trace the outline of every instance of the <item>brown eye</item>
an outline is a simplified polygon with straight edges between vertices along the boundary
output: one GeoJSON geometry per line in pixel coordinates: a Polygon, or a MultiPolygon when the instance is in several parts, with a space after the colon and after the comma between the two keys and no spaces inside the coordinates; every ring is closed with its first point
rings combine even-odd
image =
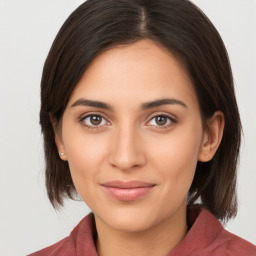
{"type": "Polygon", "coordinates": [[[165,125],[167,123],[168,119],[168,117],[164,116],[159,116],[155,117],[156,120],[156,124],[158,124],[160,126],[165,125]]]}
{"type": "Polygon", "coordinates": [[[83,122],[85,126],[90,127],[99,127],[107,124],[107,121],[102,116],[98,115],[94,115],[96,114],[92,115],[89,115],[82,119],[81,121],[83,122]]]}
{"type": "Polygon", "coordinates": [[[160,128],[166,128],[176,123],[176,120],[166,115],[157,115],[152,118],[151,119],[148,124],[148,125],[153,126],[160,128]]]}
{"type": "Polygon", "coordinates": [[[101,116],[93,115],[91,116],[90,117],[90,121],[92,125],[99,125],[102,121],[102,117],[101,116]]]}

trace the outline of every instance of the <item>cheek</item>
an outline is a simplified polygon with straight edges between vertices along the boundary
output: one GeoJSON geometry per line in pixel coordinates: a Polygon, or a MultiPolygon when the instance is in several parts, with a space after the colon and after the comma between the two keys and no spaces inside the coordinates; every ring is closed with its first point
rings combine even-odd
{"type": "Polygon", "coordinates": [[[87,135],[84,130],[80,128],[71,130],[73,129],[67,129],[63,131],[63,136],[65,143],[64,145],[72,178],[77,191],[84,200],[84,195],[89,195],[88,190],[97,182],[102,163],[104,162],[107,144],[107,143],[99,139],[95,140],[95,136],[87,135]]]}
{"type": "Polygon", "coordinates": [[[157,145],[151,147],[152,151],[151,158],[155,169],[158,169],[162,177],[165,181],[165,189],[175,194],[180,193],[183,195],[186,195],[192,183],[198,159],[198,155],[201,143],[202,135],[202,130],[200,126],[196,126],[193,130],[188,126],[173,132],[173,133],[166,137],[165,140],[159,140],[157,145]]]}
{"type": "Polygon", "coordinates": [[[66,140],[65,146],[66,154],[67,152],[68,162],[73,165],[71,166],[77,167],[74,169],[88,169],[89,167],[94,166],[100,163],[102,158],[102,153],[104,152],[105,148],[104,143],[99,143],[93,140],[93,137],[82,135],[80,136],[77,132],[76,135],[72,136],[70,139],[66,140]]]}

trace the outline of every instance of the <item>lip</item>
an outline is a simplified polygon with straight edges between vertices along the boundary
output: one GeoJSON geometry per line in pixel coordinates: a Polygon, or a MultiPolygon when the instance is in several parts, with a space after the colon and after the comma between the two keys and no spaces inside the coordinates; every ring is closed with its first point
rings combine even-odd
{"type": "Polygon", "coordinates": [[[156,184],[149,183],[141,181],[124,181],[114,180],[116,181],[112,181],[101,184],[101,185],[106,192],[112,197],[120,201],[132,201],[137,199],[148,194],[156,185],[156,184]]]}

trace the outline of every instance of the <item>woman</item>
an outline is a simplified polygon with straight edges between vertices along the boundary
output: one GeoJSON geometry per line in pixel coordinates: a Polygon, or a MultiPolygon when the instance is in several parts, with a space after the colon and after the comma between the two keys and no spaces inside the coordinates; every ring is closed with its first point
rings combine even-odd
{"type": "Polygon", "coordinates": [[[234,91],[232,74],[226,50],[218,33],[210,21],[197,7],[187,0],[88,0],[72,13],[60,30],[53,44],[45,64],[42,79],[40,121],[44,138],[46,162],[46,182],[49,199],[55,208],[62,206],[64,197],[74,198],[78,194],[93,212],[82,220],[66,239],[31,255],[76,255],[80,256],[137,255],[256,255],[256,247],[224,229],[219,220],[225,222],[236,215],[237,208],[236,193],[236,172],[240,143],[241,124],[234,91]]]}

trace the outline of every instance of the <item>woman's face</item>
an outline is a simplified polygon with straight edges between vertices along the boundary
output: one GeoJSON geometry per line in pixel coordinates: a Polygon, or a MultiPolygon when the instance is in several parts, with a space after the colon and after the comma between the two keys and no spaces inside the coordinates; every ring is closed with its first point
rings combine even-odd
{"type": "Polygon", "coordinates": [[[73,181],[78,193],[95,214],[95,218],[111,228],[124,231],[137,231],[146,230],[166,221],[174,220],[175,216],[186,211],[186,197],[193,179],[204,136],[198,101],[192,84],[181,64],[164,48],[149,40],[142,40],[131,45],[121,46],[110,49],[101,54],[92,62],[75,88],[63,116],[62,125],[62,134],[56,139],[59,150],[66,153],[63,159],[68,161],[73,181]]]}

